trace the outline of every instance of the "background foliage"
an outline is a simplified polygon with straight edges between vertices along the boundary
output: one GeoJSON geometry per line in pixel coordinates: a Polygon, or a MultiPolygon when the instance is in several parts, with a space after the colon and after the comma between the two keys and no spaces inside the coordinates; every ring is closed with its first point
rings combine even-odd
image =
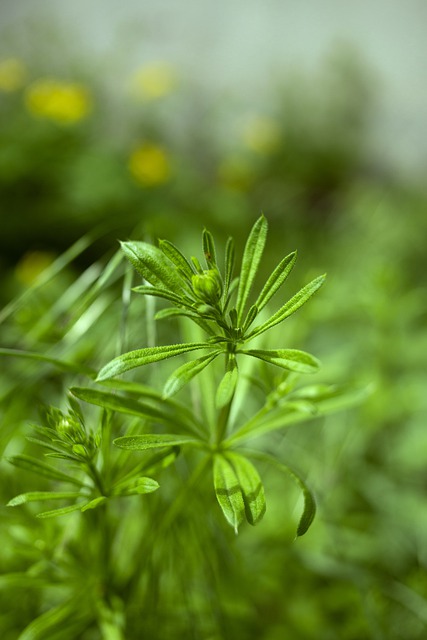
{"type": "MultiPolygon", "coordinates": [[[[31,351],[98,369],[118,352],[144,346],[154,339],[147,318],[151,311],[138,300],[121,299],[124,265],[115,267],[117,240],[167,238],[191,253],[205,225],[222,241],[234,234],[241,255],[247,232],[262,209],[270,220],[270,247],[263,263],[261,284],[281,257],[298,248],[300,258],[293,274],[296,289],[326,270],[329,279],[319,296],[276,335],[283,345],[310,350],[324,364],[315,382],[368,384],[372,393],[360,405],[271,437],[271,445],[285,461],[295,464],[317,493],[318,515],[306,537],[292,541],[301,509],[297,490],[270,471],[263,470],[269,510],[258,528],[243,527],[238,537],[220,522],[209,484],[202,477],[189,504],[169,527],[162,526],[162,513],[174,502],[176,487],[185,486],[190,472],[183,462],[159,476],[162,491],[130,505],[113,553],[124,582],[138,549],[144,560],[143,580],[127,605],[128,637],[194,638],[331,639],[424,639],[427,622],[425,467],[426,311],[425,190],[399,180],[386,165],[372,166],[366,127],[373,91],[364,74],[349,59],[329,69],[327,90],[321,93],[288,82],[277,88],[276,99],[265,112],[236,123],[230,135],[221,134],[224,105],[206,105],[189,86],[182,86],[171,64],[145,64],[113,106],[97,78],[79,70],[66,79],[30,61],[7,56],[0,64],[0,190],[2,202],[1,265],[1,346],[31,351]],[[126,310],[126,333],[123,329],[122,301],[126,310]]],[[[0,627],[4,640],[14,640],[30,622],[62,601],[64,585],[86,585],[96,601],[96,555],[101,536],[89,539],[82,520],[72,514],[57,520],[38,520],[31,505],[18,509],[0,508],[0,627]],[[59,560],[63,576],[53,573],[48,587],[40,577],[59,560]]],[[[51,364],[3,357],[0,372],[0,446],[3,457],[36,452],[36,446],[24,440],[43,405],[64,406],[66,388],[82,383],[82,374],[59,370],[51,364]]],[[[24,491],[43,490],[43,480],[1,461],[1,505],[24,491]]],[[[57,614],[57,634],[24,636],[98,639],[100,631],[94,628],[80,633],[86,622],[70,616],[74,603],[57,614]]],[[[99,612],[103,638],[114,638],[122,612],[120,602],[111,601],[109,610],[99,612]]],[[[179,342],[180,325],[159,323],[155,326],[161,344],[179,342]]],[[[136,378],[161,390],[167,367],[136,378]]],[[[96,415],[89,410],[87,420],[93,426],[96,415]]]]}

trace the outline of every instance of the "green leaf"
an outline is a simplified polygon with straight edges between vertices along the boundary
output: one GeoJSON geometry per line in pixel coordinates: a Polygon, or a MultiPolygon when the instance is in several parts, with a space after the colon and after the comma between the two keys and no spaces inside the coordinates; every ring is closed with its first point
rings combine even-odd
{"type": "Polygon", "coordinates": [[[184,364],[173,372],[166,382],[164,388],[163,393],[164,397],[170,397],[174,395],[179,391],[192,379],[211,363],[222,351],[220,350],[202,357],[184,364]]]}
{"type": "Polygon", "coordinates": [[[94,404],[131,415],[139,415],[143,417],[157,417],[165,423],[172,423],[192,432],[204,433],[204,426],[197,419],[193,411],[183,404],[171,399],[166,399],[157,391],[150,387],[134,382],[116,379],[104,381],[101,384],[109,388],[121,390],[138,397],[137,404],[128,402],[129,398],[111,392],[107,396],[101,395],[105,392],[93,389],[73,387],[72,391],[77,397],[94,404]]]}
{"type": "Polygon", "coordinates": [[[295,251],[284,258],[274,270],[268,279],[261,292],[256,302],[256,305],[260,311],[265,306],[286,280],[294,265],[297,257],[297,252],[295,251]]]}
{"type": "Polygon", "coordinates": [[[132,291],[144,295],[152,296],[161,298],[167,300],[176,304],[180,306],[186,306],[191,308],[191,305],[185,303],[185,299],[173,292],[161,287],[157,287],[152,285],[141,285],[133,288],[132,287],[132,291]]]}
{"type": "Polygon", "coordinates": [[[238,321],[241,323],[245,306],[256,274],[259,266],[266,240],[268,226],[265,217],[262,215],[255,223],[249,235],[245,248],[243,256],[237,298],[236,307],[238,315],[238,321]]]}
{"type": "Polygon", "coordinates": [[[241,487],[233,467],[223,455],[219,454],[214,456],[213,467],[213,479],[215,491],[218,502],[227,521],[234,528],[236,535],[238,532],[238,526],[242,523],[245,516],[245,506],[241,487]]]}
{"type": "Polygon", "coordinates": [[[288,474],[302,491],[304,501],[303,512],[299,521],[297,529],[297,537],[304,535],[306,533],[313,521],[316,513],[316,504],[314,496],[306,484],[296,472],[286,465],[280,465],[284,472],[288,474]]]}
{"type": "Polygon", "coordinates": [[[189,343],[145,348],[133,351],[120,355],[111,361],[101,369],[96,380],[101,381],[119,375],[137,367],[145,365],[192,351],[200,349],[213,348],[209,343],[189,343]]]}
{"type": "Polygon", "coordinates": [[[123,495],[127,496],[134,495],[141,495],[151,493],[159,489],[159,483],[153,479],[148,477],[140,477],[130,480],[125,486],[121,486],[116,489],[114,493],[117,495],[123,495]]]}
{"type": "Polygon", "coordinates": [[[83,373],[90,376],[94,376],[95,371],[85,365],[72,363],[38,353],[14,349],[0,348],[0,356],[15,357],[32,360],[49,364],[54,366],[61,370],[81,374],[83,373]]]}
{"type": "Polygon", "coordinates": [[[106,409],[140,417],[145,417],[161,419],[168,415],[163,411],[161,406],[158,408],[145,402],[146,403],[114,393],[89,388],[79,387],[71,387],[70,392],[76,397],[86,402],[106,409]]]}
{"type": "Polygon", "coordinates": [[[75,478],[65,474],[53,467],[32,457],[22,454],[6,458],[9,463],[15,466],[38,474],[46,477],[64,482],[75,484],[82,487],[84,484],[75,478]]]}
{"type": "Polygon", "coordinates": [[[128,259],[139,274],[147,281],[157,287],[163,287],[171,290],[176,293],[182,290],[182,284],[180,279],[175,270],[171,268],[170,264],[161,250],[148,243],[131,241],[121,243],[122,249],[128,259]]]}
{"type": "Polygon", "coordinates": [[[313,494],[299,474],[292,469],[287,465],[277,460],[274,456],[264,453],[248,450],[246,453],[252,457],[261,460],[270,464],[290,477],[301,490],[303,495],[304,502],[303,511],[298,524],[296,536],[299,537],[306,533],[313,521],[316,513],[316,502],[313,494]]]}
{"type": "Polygon", "coordinates": [[[20,494],[15,497],[8,502],[6,506],[11,507],[19,506],[25,504],[29,502],[33,502],[49,500],[70,499],[75,498],[81,496],[80,492],[56,492],[44,491],[42,492],[31,492],[20,494]]]}
{"type": "Polygon", "coordinates": [[[59,640],[60,637],[68,639],[73,638],[80,638],[93,619],[93,614],[88,614],[82,601],[81,597],[77,598],[74,597],[46,611],[31,622],[19,636],[17,640],[59,640]]]}
{"type": "Polygon", "coordinates": [[[173,307],[170,307],[159,310],[155,315],[156,320],[166,319],[172,317],[188,317],[196,321],[200,321],[201,319],[199,315],[195,312],[188,309],[185,309],[173,307]]]}
{"type": "Polygon", "coordinates": [[[103,504],[107,500],[107,496],[98,496],[92,500],[81,507],[81,512],[85,512],[85,511],[97,508],[99,505],[103,504]]]}
{"type": "Polygon", "coordinates": [[[208,269],[217,266],[216,253],[214,239],[211,233],[206,229],[204,229],[202,235],[202,242],[203,250],[207,266],[208,269]]]}
{"type": "Polygon", "coordinates": [[[36,517],[41,519],[57,517],[81,510],[85,503],[79,503],[73,505],[40,513],[36,517]]]}
{"type": "Polygon", "coordinates": [[[232,281],[235,261],[235,247],[233,238],[229,237],[226,244],[225,257],[225,269],[224,288],[223,295],[225,301],[229,293],[230,286],[232,281]]]}
{"type": "Polygon", "coordinates": [[[263,324],[255,328],[246,338],[249,339],[259,335],[280,323],[300,308],[324,283],[326,275],[322,275],[312,281],[294,295],[291,299],[263,324]]]}
{"type": "Polygon", "coordinates": [[[243,324],[242,331],[244,335],[252,323],[255,319],[259,312],[259,310],[256,304],[253,304],[249,309],[244,322],[243,324]]]}
{"type": "Polygon", "coordinates": [[[188,261],[178,248],[172,243],[166,240],[159,240],[159,248],[173,264],[174,264],[178,271],[181,271],[188,281],[191,282],[192,277],[194,273],[193,269],[188,261]]]}
{"type": "Polygon", "coordinates": [[[266,504],[263,484],[257,470],[251,462],[245,457],[239,454],[232,452],[227,452],[227,457],[231,462],[236,473],[237,478],[242,491],[243,499],[245,507],[246,520],[253,526],[260,522],[264,515],[266,510],[266,504]]]}
{"type": "Polygon", "coordinates": [[[292,349],[280,349],[276,350],[240,350],[237,352],[257,358],[285,369],[301,373],[315,373],[320,368],[320,363],[315,357],[308,353],[303,351],[292,349]]]}
{"type": "Polygon", "coordinates": [[[171,434],[142,434],[144,435],[124,436],[118,438],[113,441],[113,444],[118,447],[124,449],[137,451],[163,447],[190,444],[199,444],[199,440],[186,436],[171,434]]]}
{"type": "Polygon", "coordinates": [[[220,409],[229,403],[233,397],[238,379],[238,368],[236,359],[234,356],[229,358],[229,361],[227,366],[227,370],[222,379],[218,387],[216,395],[216,406],[220,409]]]}

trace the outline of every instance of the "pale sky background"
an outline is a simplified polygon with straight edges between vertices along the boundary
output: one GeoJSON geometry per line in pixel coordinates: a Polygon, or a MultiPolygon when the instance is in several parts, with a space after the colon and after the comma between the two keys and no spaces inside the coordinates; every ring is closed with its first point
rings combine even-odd
{"type": "MultiPolygon", "coordinates": [[[[276,78],[291,74],[319,78],[328,58],[338,46],[346,45],[356,52],[375,80],[377,100],[372,137],[373,152],[379,157],[383,156],[402,171],[422,177],[427,170],[427,0],[361,0],[357,2],[342,0],[192,0],[79,0],[1,0],[0,5],[0,23],[10,45],[16,32],[22,39],[35,38],[41,24],[48,24],[52,34],[66,34],[67,50],[74,49],[113,81],[131,72],[139,65],[151,60],[169,60],[188,78],[192,79],[215,100],[221,95],[234,96],[249,102],[266,100],[276,78]]],[[[54,54],[61,58],[60,41],[54,54]]],[[[2,54],[7,53],[3,41],[2,54]]]]}

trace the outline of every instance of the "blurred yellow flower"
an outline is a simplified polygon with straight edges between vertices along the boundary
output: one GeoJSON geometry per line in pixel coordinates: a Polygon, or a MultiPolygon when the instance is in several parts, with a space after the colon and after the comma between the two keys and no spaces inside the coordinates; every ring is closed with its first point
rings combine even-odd
{"type": "Polygon", "coordinates": [[[151,143],[146,143],[137,147],[130,156],[128,166],[131,173],[137,181],[144,186],[154,186],[162,184],[169,180],[171,171],[170,162],[166,151],[162,146],[151,143]]]}
{"type": "Polygon", "coordinates": [[[13,92],[20,88],[24,84],[26,76],[26,69],[24,64],[19,59],[13,58],[9,58],[0,61],[0,91],[7,92],[13,92]]]}
{"type": "Polygon", "coordinates": [[[18,281],[25,286],[31,286],[45,269],[51,265],[55,258],[55,257],[52,253],[44,251],[32,251],[25,254],[18,263],[15,268],[15,275],[18,281]]]}
{"type": "Polygon", "coordinates": [[[177,83],[177,77],[174,68],[166,62],[154,62],[144,66],[135,72],[131,80],[131,90],[133,95],[137,98],[146,101],[156,100],[169,94],[175,90],[177,83]]]}
{"type": "Polygon", "coordinates": [[[277,150],[281,143],[282,132],[279,123],[275,120],[271,118],[263,116],[256,116],[247,122],[242,134],[242,138],[245,145],[250,149],[261,155],[269,155],[277,150]]]}
{"type": "Polygon", "coordinates": [[[80,84],[74,83],[68,83],[50,79],[41,79],[30,85],[26,92],[26,105],[29,111],[34,115],[46,118],[61,124],[72,124],[85,118],[91,110],[91,98],[86,88],[80,84]]]}

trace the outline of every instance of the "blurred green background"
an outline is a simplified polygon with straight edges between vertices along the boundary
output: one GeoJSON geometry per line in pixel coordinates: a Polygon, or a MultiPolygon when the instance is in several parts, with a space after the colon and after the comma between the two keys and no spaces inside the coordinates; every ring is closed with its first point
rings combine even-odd
{"type": "MultiPolygon", "coordinates": [[[[269,510],[262,525],[230,541],[225,556],[221,615],[195,590],[191,597],[193,636],[178,615],[170,618],[177,637],[214,638],[209,619],[223,616],[228,630],[223,637],[303,640],[424,639],[427,632],[427,549],[426,322],[427,216],[425,110],[427,96],[421,73],[427,64],[427,47],[420,34],[427,6],[415,2],[354,6],[346,15],[331,1],[313,7],[286,2],[257,7],[254,2],[219,3],[217,10],[186,3],[180,19],[178,3],[123,3],[123,14],[111,3],[65,8],[65,3],[22,3],[19,8],[3,7],[3,35],[0,50],[0,301],[2,305],[1,346],[44,351],[60,343],[61,357],[105,362],[93,323],[109,327],[105,317],[114,300],[107,295],[85,329],[66,333],[74,321],[59,300],[71,283],[93,282],[104,259],[116,252],[118,239],[166,237],[191,252],[205,225],[221,240],[233,234],[240,246],[261,210],[271,224],[264,274],[295,247],[300,257],[293,287],[327,270],[328,284],[282,335],[291,346],[308,348],[323,360],[322,380],[370,387],[370,395],[360,406],[291,430],[275,444],[288,462],[298,466],[316,492],[320,511],[308,536],[292,544],[296,491],[284,496],[274,477],[266,481],[269,510]],[[89,233],[87,245],[53,281],[9,315],[10,300],[24,294],[56,258],[89,233]],[[44,327],[42,315],[56,304],[57,318],[44,327]]],[[[53,376],[6,363],[1,364],[1,451],[7,453],[25,431],[26,421],[37,413],[37,401],[54,401],[63,389],[53,376]],[[27,395],[15,392],[25,380],[27,395]]],[[[21,531],[8,514],[1,534],[13,550],[21,531]]],[[[10,498],[11,471],[2,463],[2,503],[10,498]]],[[[171,587],[164,596],[172,613],[177,590],[171,587]]],[[[5,551],[4,565],[13,567],[12,552],[5,551]]],[[[165,637],[175,637],[165,621],[165,637]]]]}

